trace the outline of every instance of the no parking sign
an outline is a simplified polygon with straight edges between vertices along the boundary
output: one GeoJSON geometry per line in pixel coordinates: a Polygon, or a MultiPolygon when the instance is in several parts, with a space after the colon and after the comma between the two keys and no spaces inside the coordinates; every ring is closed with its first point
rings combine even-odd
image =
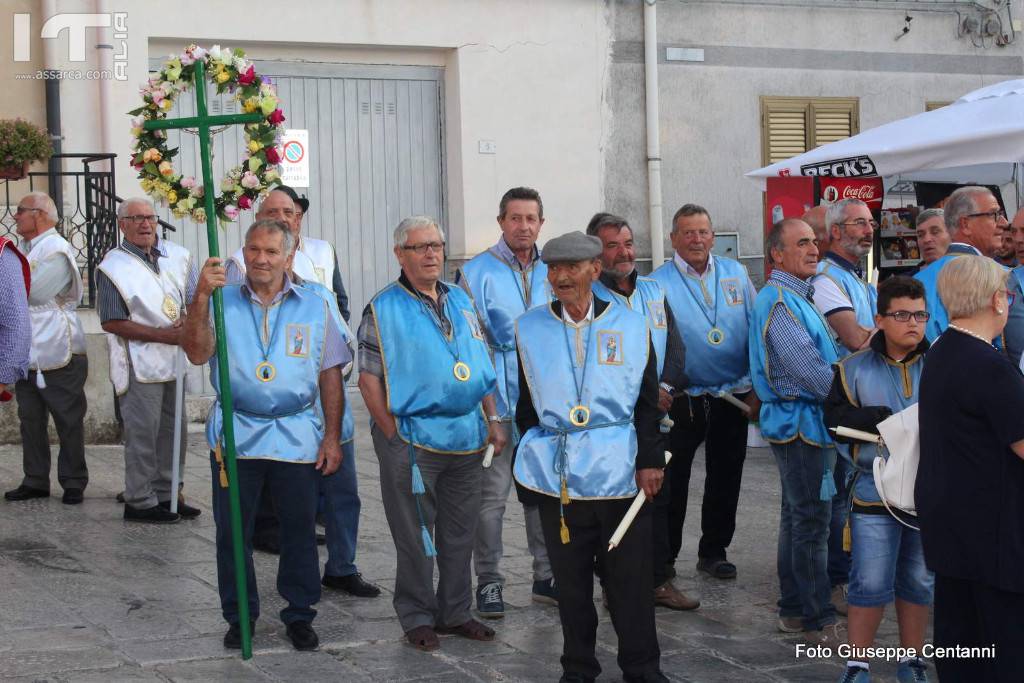
{"type": "Polygon", "coordinates": [[[283,184],[291,186],[308,188],[310,184],[310,166],[309,161],[308,130],[302,129],[286,129],[283,137],[282,148],[283,146],[282,171],[281,176],[283,184]]]}

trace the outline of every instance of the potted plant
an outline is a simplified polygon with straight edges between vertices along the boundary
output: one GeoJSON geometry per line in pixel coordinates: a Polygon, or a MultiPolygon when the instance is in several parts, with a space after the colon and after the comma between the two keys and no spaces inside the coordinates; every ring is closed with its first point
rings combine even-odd
{"type": "Polygon", "coordinates": [[[26,177],[30,162],[47,160],[52,154],[52,146],[48,133],[38,126],[19,118],[20,119],[0,119],[0,179],[16,180],[26,177]]]}

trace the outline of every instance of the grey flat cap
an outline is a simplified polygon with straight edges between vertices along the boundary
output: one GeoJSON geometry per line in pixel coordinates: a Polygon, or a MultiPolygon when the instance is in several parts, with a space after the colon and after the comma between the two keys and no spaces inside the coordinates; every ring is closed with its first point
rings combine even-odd
{"type": "Polygon", "coordinates": [[[588,260],[596,258],[602,253],[602,241],[597,237],[587,235],[579,231],[574,231],[555,238],[546,243],[541,254],[542,261],[546,264],[557,262],[574,262],[588,260]]]}

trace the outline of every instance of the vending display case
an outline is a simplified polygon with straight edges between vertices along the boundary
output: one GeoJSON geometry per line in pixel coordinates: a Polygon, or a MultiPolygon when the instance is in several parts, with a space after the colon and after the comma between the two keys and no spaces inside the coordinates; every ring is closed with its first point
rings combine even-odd
{"type": "Polygon", "coordinates": [[[917,240],[915,226],[917,207],[905,207],[896,209],[882,209],[880,217],[879,240],[880,252],[879,267],[883,275],[889,274],[885,271],[917,268],[921,262],[921,252],[917,240]]]}

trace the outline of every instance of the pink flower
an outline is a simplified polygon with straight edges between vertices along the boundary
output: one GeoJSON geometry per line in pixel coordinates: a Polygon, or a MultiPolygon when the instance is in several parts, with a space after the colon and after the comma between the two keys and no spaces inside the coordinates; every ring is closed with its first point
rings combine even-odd
{"type": "Polygon", "coordinates": [[[181,187],[185,189],[191,189],[195,187],[196,183],[195,178],[191,176],[187,176],[182,178],[180,182],[181,187]]]}
{"type": "Polygon", "coordinates": [[[282,123],[286,120],[282,110],[280,108],[276,108],[267,118],[268,123],[274,125],[278,125],[282,123]]]}
{"type": "Polygon", "coordinates": [[[161,88],[155,88],[150,94],[152,102],[158,105],[164,100],[166,96],[166,92],[161,88]]]}
{"type": "Polygon", "coordinates": [[[254,65],[249,65],[248,69],[244,73],[240,73],[237,80],[239,84],[245,86],[250,85],[254,82],[255,78],[254,65]]]}
{"type": "Polygon", "coordinates": [[[225,215],[232,221],[237,220],[239,214],[239,210],[237,206],[230,204],[225,206],[223,210],[225,215]]]}
{"type": "Polygon", "coordinates": [[[268,163],[275,165],[280,163],[281,159],[280,154],[276,147],[269,147],[265,149],[265,153],[268,163]]]}
{"type": "Polygon", "coordinates": [[[246,171],[242,176],[239,184],[243,187],[249,189],[254,189],[260,186],[260,180],[250,171],[246,171]]]}
{"type": "Polygon", "coordinates": [[[252,200],[248,196],[243,194],[238,199],[238,207],[243,210],[249,210],[252,206],[252,200]]]}
{"type": "Polygon", "coordinates": [[[194,63],[195,59],[190,52],[186,51],[179,56],[180,62],[182,66],[186,66],[190,65],[194,63]]]}

